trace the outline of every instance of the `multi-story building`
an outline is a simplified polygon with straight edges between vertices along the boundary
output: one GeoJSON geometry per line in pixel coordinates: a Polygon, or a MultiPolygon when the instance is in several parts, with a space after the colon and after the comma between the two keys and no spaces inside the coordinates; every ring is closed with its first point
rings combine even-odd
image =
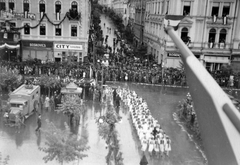
{"type": "Polygon", "coordinates": [[[123,20],[123,24],[126,26],[128,24],[129,16],[128,4],[129,0],[113,0],[112,3],[112,7],[117,14],[121,15],[123,20]]]}
{"type": "MultiPolygon", "coordinates": [[[[239,54],[239,37],[240,39],[239,30],[240,25],[239,14],[240,6],[238,0],[148,0],[146,6],[144,42],[148,44],[150,53],[153,55],[158,63],[162,62],[168,67],[177,67],[180,61],[179,54],[180,53],[169,36],[165,34],[163,20],[166,13],[170,15],[184,15],[186,16],[179,25],[177,32],[182,39],[189,47],[193,53],[197,58],[201,59],[205,67],[210,70],[219,70],[223,63],[229,64],[231,61],[231,56],[234,54],[239,54]]],[[[238,61],[240,59],[236,57],[234,61],[238,61]]]]}
{"type": "MultiPolygon", "coordinates": [[[[16,55],[20,55],[22,59],[33,58],[41,59],[43,61],[62,61],[66,59],[70,56],[76,61],[83,61],[83,57],[87,55],[88,39],[88,32],[90,24],[90,2],[81,0],[57,0],[53,1],[41,0],[0,0],[0,9],[1,13],[0,17],[1,25],[1,33],[3,33],[4,41],[0,35],[1,44],[12,44],[6,40],[10,34],[15,33],[20,34],[19,39],[15,41],[12,46],[19,44],[19,49],[16,45],[16,55]]],[[[6,46],[6,48],[10,48],[11,46],[6,46]]]]}
{"type": "Polygon", "coordinates": [[[133,26],[135,38],[134,36],[134,43],[137,48],[138,46],[143,44],[143,37],[144,29],[144,25],[145,19],[144,21],[145,16],[145,12],[146,2],[145,0],[132,0],[130,5],[135,7],[134,17],[135,16],[134,24],[133,26]]]}
{"type": "Polygon", "coordinates": [[[103,6],[105,6],[110,8],[114,7],[112,5],[112,0],[99,0],[98,3],[103,6]]]}

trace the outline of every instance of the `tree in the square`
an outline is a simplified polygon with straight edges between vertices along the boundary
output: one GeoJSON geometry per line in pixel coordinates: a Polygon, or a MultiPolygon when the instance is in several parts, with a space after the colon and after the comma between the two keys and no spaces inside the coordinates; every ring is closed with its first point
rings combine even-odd
{"type": "Polygon", "coordinates": [[[57,111],[61,112],[68,115],[71,126],[74,122],[77,125],[79,125],[80,120],[80,116],[86,111],[86,108],[84,104],[83,104],[78,96],[75,96],[65,95],[62,104],[59,104],[59,107],[57,111]]]}
{"type": "Polygon", "coordinates": [[[85,152],[90,148],[87,146],[88,140],[88,136],[86,132],[79,138],[78,136],[72,133],[71,132],[69,127],[66,122],[64,131],[58,128],[51,122],[47,121],[47,129],[43,131],[45,135],[46,139],[45,146],[43,147],[39,147],[39,149],[47,154],[47,155],[43,157],[43,158],[46,164],[49,161],[57,160],[61,165],[63,165],[63,163],[67,163],[80,159],[82,159],[88,155],[83,152],[85,152]]]}
{"type": "Polygon", "coordinates": [[[15,70],[8,69],[5,67],[0,67],[0,91],[1,89],[1,88],[5,88],[9,89],[10,88],[14,88],[21,84],[20,80],[20,76],[18,70],[14,69],[15,70]]]}
{"type": "Polygon", "coordinates": [[[56,76],[52,75],[42,75],[38,78],[39,82],[39,85],[43,86],[46,90],[47,89],[48,96],[50,96],[51,87],[52,88],[53,88],[59,85],[60,84],[60,80],[57,79],[56,76]]]}

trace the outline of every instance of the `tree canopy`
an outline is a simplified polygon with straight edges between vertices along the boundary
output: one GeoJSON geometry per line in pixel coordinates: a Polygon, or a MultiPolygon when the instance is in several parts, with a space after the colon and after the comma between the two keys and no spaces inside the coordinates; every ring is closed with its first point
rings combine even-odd
{"type": "Polygon", "coordinates": [[[48,126],[46,130],[44,130],[44,133],[46,137],[45,147],[39,147],[39,149],[47,154],[47,155],[43,157],[43,158],[46,164],[49,161],[56,160],[60,163],[63,164],[64,162],[68,163],[70,162],[78,159],[82,159],[88,155],[83,152],[88,151],[89,147],[87,146],[88,140],[88,136],[85,132],[79,139],[77,135],[71,133],[69,126],[65,122],[65,128],[66,129],[62,130],[58,128],[51,122],[47,121],[47,126],[48,126]]]}

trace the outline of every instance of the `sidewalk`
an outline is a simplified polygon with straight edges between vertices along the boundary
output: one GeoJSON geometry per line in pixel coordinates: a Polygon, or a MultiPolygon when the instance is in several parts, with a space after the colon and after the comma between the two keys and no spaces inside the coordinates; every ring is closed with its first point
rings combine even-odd
{"type": "MultiPolygon", "coordinates": [[[[87,126],[88,134],[88,145],[90,148],[89,150],[85,152],[88,156],[79,161],[75,161],[74,165],[81,165],[79,164],[88,165],[104,165],[106,164],[106,160],[105,158],[108,152],[108,151],[105,147],[105,141],[99,136],[98,131],[98,127],[96,123],[96,117],[98,117],[100,115],[98,111],[96,114],[95,108],[99,108],[97,104],[96,106],[95,102],[92,106],[92,107],[87,106],[87,116],[85,124],[86,128],[87,126]]],[[[79,133],[81,130],[81,126],[79,129],[79,133]]]]}
{"type": "Polygon", "coordinates": [[[123,164],[126,165],[137,165],[140,163],[141,157],[141,156],[138,149],[138,145],[136,141],[137,140],[138,140],[136,136],[135,137],[135,132],[133,132],[132,127],[130,123],[131,122],[128,110],[127,111],[125,115],[123,112],[123,108],[125,108],[121,106],[120,113],[121,118],[122,116],[122,122],[118,124],[117,123],[116,129],[119,135],[120,142],[120,150],[123,154],[123,164]]]}

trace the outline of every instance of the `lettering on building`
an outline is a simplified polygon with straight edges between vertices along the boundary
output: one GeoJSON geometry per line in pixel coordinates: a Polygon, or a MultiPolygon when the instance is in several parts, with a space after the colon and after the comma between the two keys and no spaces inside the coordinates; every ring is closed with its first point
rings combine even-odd
{"type": "Polygon", "coordinates": [[[34,43],[30,43],[29,46],[32,47],[46,47],[46,44],[34,43]]]}
{"type": "Polygon", "coordinates": [[[57,49],[62,49],[77,50],[82,50],[83,49],[82,45],[78,45],[64,44],[54,44],[54,48],[57,49]]]}

